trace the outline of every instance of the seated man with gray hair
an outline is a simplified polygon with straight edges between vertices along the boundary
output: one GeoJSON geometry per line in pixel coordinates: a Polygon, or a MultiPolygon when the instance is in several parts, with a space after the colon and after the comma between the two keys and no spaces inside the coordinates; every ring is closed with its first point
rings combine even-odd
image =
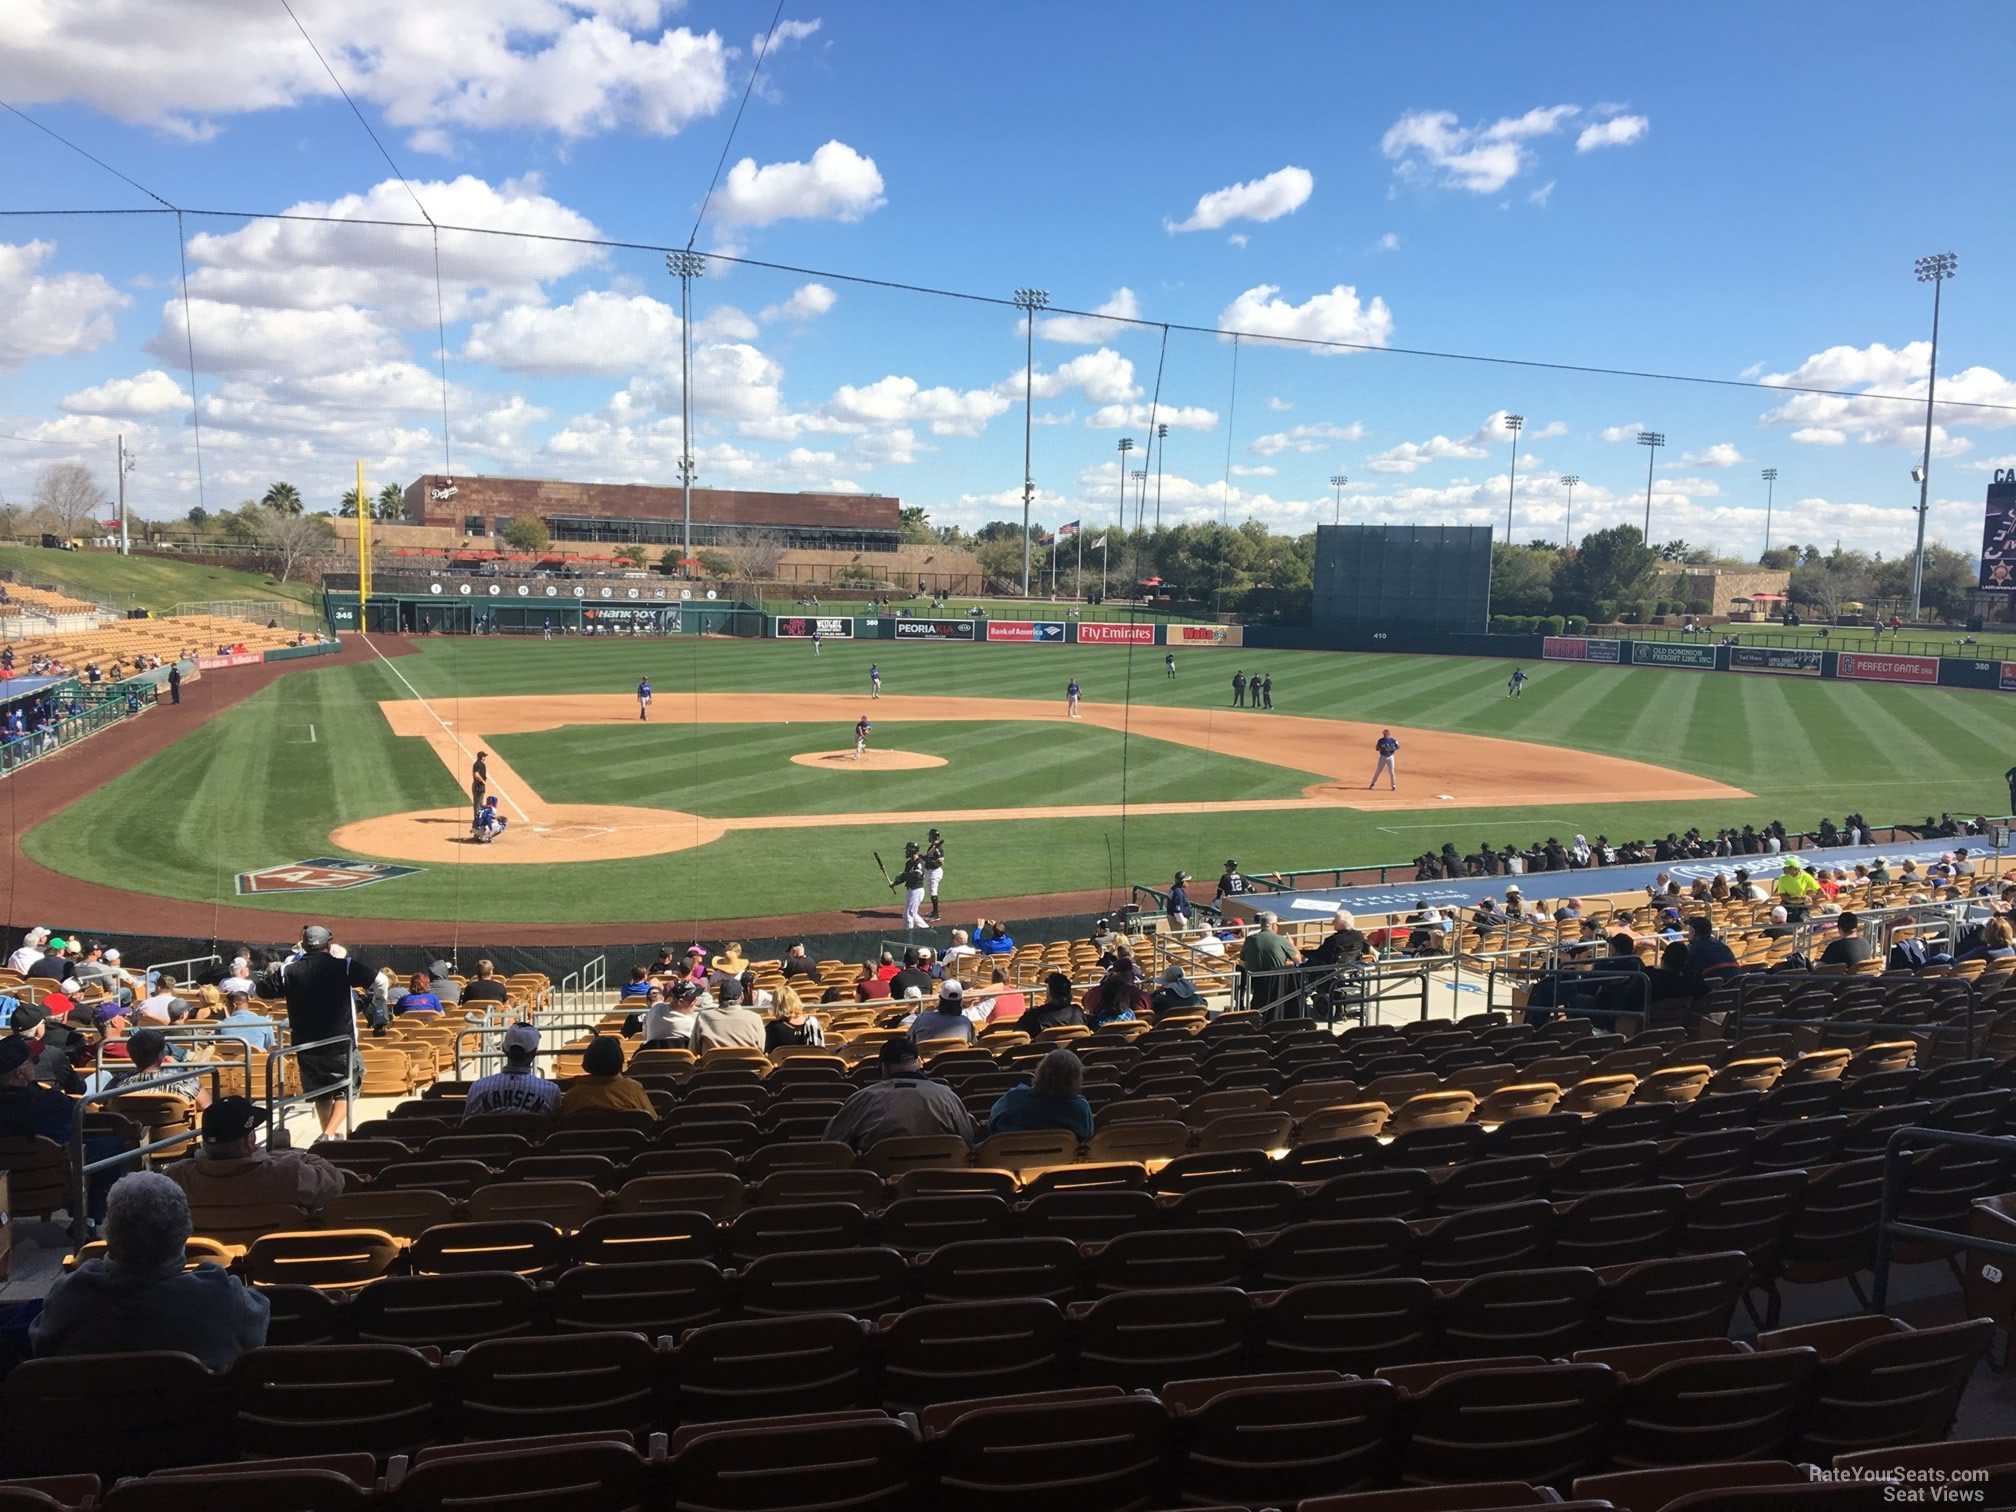
{"type": "Polygon", "coordinates": [[[185,1270],[185,1248],[193,1227],[187,1197],[176,1183],[158,1172],[140,1171],[123,1176],[110,1190],[103,1227],[108,1252],[56,1280],[29,1332],[36,1357],[166,1350],[190,1354],[214,1371],[228,1370],[242,1353],[266,1344],[270,1301],[210,1261],[185,1270]]]}

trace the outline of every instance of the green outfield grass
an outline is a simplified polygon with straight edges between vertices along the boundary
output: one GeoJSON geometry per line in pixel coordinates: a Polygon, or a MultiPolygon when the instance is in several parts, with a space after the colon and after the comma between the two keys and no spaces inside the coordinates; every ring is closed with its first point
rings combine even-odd
{"type": "MultiPolygon", "coordinates": [[[[1178,865],[1208,877],[1229,854],[1253,871],[1401,861],[1450,839],[1463,848],[1581,832],[1619,837],[1782,819],[1792,829],[1858,809],[1876,823],[2006,810],[2002,773],[2016,757],[2016,698],[1990,693],[1657,669],[1527,664],[1533,679],[1520,701],[1503,697],[1510,661],[1238,650],[1178,651],[1179,679],[1163,678],[1160,649],[829,643],[820,658],[796,642],[694,640],[596,642],[442,638],[391,664],[303,669],[29,833],[24,846],[38,862],[82,878],[159,894],[299,916],[300,898],[236,899],[234,872],[326,854],[332,827],[372,815],[456,804],[461,789],[422,741],[392,738],[375,704],[419,690],[451,720],[457,695],[626,692],[647,672],[659,690],[865,692],[869,662],[881,664],[887,693],[1056,698],[1074,674],[1090,700],[1224,707],[1234,667],[1271,672],[1280,711],[1506,737],[1639,759],[1715,777],[1758,795],[1725,804],[1622,802],[1603,792],[1546,809],[1288,812],[961,823],[961,808],[1118,801],[1120,737],[1108,731],[1052,725],[883,724],[881,743],[947,756],[945,769],[841,776],[791,766],[790,751],[841,748],[845,727],[582,727],[501,739],[499,748],[547,798],[654,805],[722,814],[920,809],[937,814],[949,841],[948,918],[963,898],[1165,882],[1178,865]]],[[[694,852],[596,865],[434,866],[420,875],[313,900],[318,913],[509,922],[632,921],[755,915],[882,904],[889,896],[868,855],[914,837],[883,827],[740,832],[694,852]]],[[[1130,800],[1263,796],[1299,792],[1307,775],[1136,739],[1126,746],[1130,800]]],[[[145,720],[104,739],[146,738],[145,720]]]]}
{"type": "Polygon", "coordinates": [[[76,597],[119,607],[144,607],[159,615],[172,612],[178,603],[204,600],[281,599],[320,613],[320,587],[300,582],[275,584],[266,575],[164,556],[143,554],[124,556],[108,551],[67,552],[30,547],[0,547],[0,569],[12,570],[24,582],[58,587],[76,597]]]}

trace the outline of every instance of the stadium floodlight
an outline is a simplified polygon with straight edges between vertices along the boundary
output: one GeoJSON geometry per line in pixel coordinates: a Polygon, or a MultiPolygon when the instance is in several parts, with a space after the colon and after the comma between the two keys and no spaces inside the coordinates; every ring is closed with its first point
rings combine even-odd
{"type": "Polygon", "coordinates": [[[1567,489],[1566,512],[1564,520],[1564,550],[1572,545],[1572,506],[1573,490],[1581,481],[1578,475],[1569,474],[1562,477],[1561,481],[1567,489]]]}
{"type": "Polygon", "coordinates": [[[1513,528],[1513,499],[1516,486],[1516,470],[1519,433],[1523,427],[1524,416],[1515,414],[1507,414],[1504,418],[1504,426],[1511,434],[1512,440],[1511,463],[1508,479],[1508,490],[1506,543],[1511,544],[1513,528]]]}
{"type": "Polygon", "coordinates": [[[1329,481],[1335,492],[1335,497],[1333,511],[1333,525],[1341,524],[1341,490],[1349,481],[1348,475],[1340,472],[1331,476],[1329,481]]]}
{"type": "Polygon", "coordinates": [[[1033,420],[1033,335],[1036,313],[1048,306],[1050,296],[1046,290],[1031,288],[1018,288],[1014,295],[1015,306],[1024,312],[1025,336],[1025,478],[1023,492],[1024,514],[1022,537],[1022,594],[1026,599],[1030,595],[1031,515],[1034,488],[1031,455],[1033,420]]]}
{"type": "Polygon", "coordinates": [[[1170,428],[1167,423],[1159,423],[1157,429],[1156,470],[1156,484],[1155,528],[1159,533],[1163,471],[1167,440],[1170,428]]]}
{"type": "Polygon", "coordinates": [[[1137,487],[1137,531],[1142,529],[1145,521],[1147,468],[1132,469],[1131,475],[1137,487]]]}
{"type": "Polygon", "coordinates": [[[1764,551],[1767,556],[1770,550],[1773,496],[1779,472],[1774,466],[1762,470],[1760,477],[1767,483],[1767,510],[1764,540],[1764,551]]]}
{"type": "Polygon", "coordinates": [[[682,576],[690,575],[692,555],[692,511],[691,494],[694,469],[691,441],[690,289],[692,280],[704,275],[705,256],[687,250],[666,255],[666,271],[679,279],[681,292],[682,423],[679,467],[682,486],[682,576]]]}
{"type": "MultiPolygon", "coordinates": [[[[1135,449],[1135,443],[1131,437],[1123,437],[1118,440],[1119,463],[1117,483],[1118,500],[1115,530],[1124,533],[1125,523],[1125,495],[1128,479],[1128,454],[1135,449]]],[[[1102,600],[1107,586],[1107,565],[1112,554],[1110,550],[1102,551],[1102,600]]]]}
{"type": "Polygon", "coordinates": [[[1918,282],[1933,282],[1935,292],[1922,461],[1917,477],[1920,493],[1910,596],[1911,619],[1918,620],[1921,611],[1925,534],[1929,508],[1929,469],[1934,427],[1937,355],[1941,300],[1943,282],[1957,275],[1957,254],[1946,252],[1917,259],[1914,266],[1918,282]]]}
{"type": "Polygon", "coordinates": [[[1663,433],[1642,430],[1636,437],[1637,444],[1648,448],[1648,467],[1645,518],[1643,540],[1648,546],[1650,542],[1650,519],[1652,503],[1653,468],[1657,450],[1667,443],[1663,433]]]}

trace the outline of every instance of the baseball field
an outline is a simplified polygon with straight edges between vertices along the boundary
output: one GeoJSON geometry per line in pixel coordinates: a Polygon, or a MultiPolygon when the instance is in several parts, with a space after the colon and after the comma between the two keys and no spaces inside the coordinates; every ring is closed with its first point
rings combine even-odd
{"type": "MultiPolygon", "coordinates": [[[[949,917],[968,899],[1115,890],[1187,869],[1207,878],[1231,855],[1251,871],[1404,860],[1426,849],[1606,833],[1615,838],[1780,819],[1795,829],[1858,809],[1876,823],[2004,810],[2003,772],[2016,754],[2016,701],[1996,694],[1661,669],[1538,665],[1521,699],[1506,698],[1510,661],[1240,650],[1179,651],[1177,677],[1165,677],[1161,648],[860,644],[777,641],[383,638],[329,666],[310,663],[180,726],[168,709],[85,749],[125,744],[124,771],[71,797],[43,800],[17,779],[10,807],[17,846],[34,868],[64,879],[191,905],[186,917],[230,934],[232,909],[380,920],[596,927],[856,910],[867,928],[890,903],[874,854],[891,864],[931,824],[947,835],[949,917]],[[399,874],[306,899],[241,877],[326,857],[391,863],[399,874]],[[467,770],[481,748],[511,827],[491,846],[468,841],[467,770]],[[1230,708],[1233,669],[1273,676],[1273,712],[1230,708]],[[1381,726],[1400,739],[1398,791],[1366,791],[1381,726]],[[853,723],[864,712],[875,722],[867,761],[851,761],[853,723]],[[1083,718],[1065,718],[1064,686],[1074,675],[1084,687],[1083,718]],[[656,690],[649,720],[639,721],[634,687],[647,674],[656,690]],[[883,670],[883,698],[869,700],[869,663],[883,670]]],[[[33,892],[17,896],[17,915],[37,914],[33,892]]]]}

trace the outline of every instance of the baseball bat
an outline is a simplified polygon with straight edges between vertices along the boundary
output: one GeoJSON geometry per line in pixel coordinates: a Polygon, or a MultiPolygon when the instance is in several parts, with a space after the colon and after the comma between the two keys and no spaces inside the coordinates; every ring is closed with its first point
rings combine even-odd
{"type": "Polygon", "coordinates": [[[886,884],[893,893],[895,889],[895,885],[888,873],[885,865],[878,851],[871,851],[879,871],[883,877],[886,884]]]}

